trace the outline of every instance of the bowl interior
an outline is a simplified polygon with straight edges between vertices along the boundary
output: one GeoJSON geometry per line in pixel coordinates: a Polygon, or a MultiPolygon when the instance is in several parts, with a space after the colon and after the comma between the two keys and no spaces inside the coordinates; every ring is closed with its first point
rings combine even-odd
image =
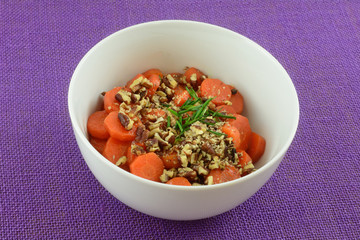
{"type": "Polygon", "coordinates": [[[277,156],[283,155],[291,142],[297,127],[299,112],[298,99],[293,85],[287,73],[273,57],[254,42],[234,32],[208,24],[183,21],[161,21],[134,26],[115,33],[102,41],[89,51],[78,66],[71,82],[69,92],[69,108],[75,130],[82,131],[82,141],[86,141],[87,135],[86,124],[88,116],[102,103],[100,93],[116,86],[123,86],[126,82],[137,74],[151,68],[158,68],[165,72],[182,72],[185,66],[193,66],[200,69],[212,78],[217,78],[236,87],[244,97],[245,101],[244,115],[248,117],[253,131],[265,137],[267,144],[265,154],[255,167],[260,168],[277,156]]]}

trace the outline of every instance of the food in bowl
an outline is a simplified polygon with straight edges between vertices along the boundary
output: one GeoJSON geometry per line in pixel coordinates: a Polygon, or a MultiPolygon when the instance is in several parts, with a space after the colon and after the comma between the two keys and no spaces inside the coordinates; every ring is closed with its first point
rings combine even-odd
{"type": "Polygon", "coordinates": [[[87,127],[90,138],[90,142],[103,156],[116,165],[138,176],[150,180],[175,185],[192,186],[217,184],[237,179],[249,174],[255,170],[253,163],[257,162],[264,153],[266,143],[264,138],[251,130],[248,119],[242,115],[244,101],[240,91],[218,79],[211,78],[195,67],[186,67],[184,74],[178,73],[163,74],[159,69],[150,69],[134,77],[123,87],[116,87],[103,93],[103,108],[91,114],[87,123],[87,127]]]}

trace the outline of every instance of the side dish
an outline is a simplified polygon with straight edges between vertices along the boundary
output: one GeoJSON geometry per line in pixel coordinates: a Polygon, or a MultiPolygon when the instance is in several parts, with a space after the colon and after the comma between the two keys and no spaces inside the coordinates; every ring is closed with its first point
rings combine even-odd
{"type": "Polygon", "coordinates": [[[103,93],[104,109],[95,112],[88,117],[87,127],[90,138],[90,143],[107,159],[116,165],[133,174],[147,179],[168,184],[189,186],[218,184],[236,179],[255,171],[253,163],[259,160],[264,153],[266,143],[264,138],[251,130],[248,119],[242,115],[244,100],[240,92],[235,88],[217,79],[210,78],[197,68],[185,68],[185,73],[174,73],[164,74],[158,69],[151,69],[137,75],[122,87],[116,87],[103,93]]]}

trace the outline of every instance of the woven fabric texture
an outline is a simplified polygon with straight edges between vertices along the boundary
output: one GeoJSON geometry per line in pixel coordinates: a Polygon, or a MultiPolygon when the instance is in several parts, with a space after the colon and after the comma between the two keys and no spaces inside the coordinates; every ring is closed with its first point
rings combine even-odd
{"type": "Polygon", "coordinates": [[[96,1],[30,1],[0,1],[0,8],[0,235],[0,239],[142,239],[360,239],[360,233],[360,107],[360,1],[259,1],[215,0],[192,1],[188,0],[96,1]],[[294,141],[278,169],[268,182],[252,197],[243,204],[224,214],[208,219],[186,222],[162,220],[142,214],[128,207],[110,195],[93,176],[82,158],[73,134],[67,108],[67,92],[71,76],[77,64],[86,52],[99,41],[114,32],[137,23],[164,19],[182,19],[206,22],[228,28],[246,36],[258,43],[274,55],[289,73],[297,90],[301,109],[299,127],[294,141]]]}

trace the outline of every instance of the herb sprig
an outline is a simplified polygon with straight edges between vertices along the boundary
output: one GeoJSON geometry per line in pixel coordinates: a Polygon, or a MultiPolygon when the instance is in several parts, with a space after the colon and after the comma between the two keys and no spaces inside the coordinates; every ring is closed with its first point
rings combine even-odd
{"type": "MultiPolygon", "coordinates": [[[[220,117],[221,118],[236,119],[236,117],[228,115],[223,114],[218,111],[213,111],[207,107],[214,98],[210,98],[203,102],[201,98],[198,97],[194,89],[190,88],[185,87],[190,96],[180,108],[177,112],[169,107],[167,108],[170,113],[177,117],[175,128],[181,131],[177,138],[178,139],[188,130],[189,130],[191,125],[196,122],[199,121],[208,125],[215,125],[215,123],[210,121],[205,121],[209,117],[213,117],[215,120],[215,122],[218,122],[220,117]],[[188,114],[192,111],[192,115],[188,114]]],[[[210,132],[216,135],[220,136],[225,134],[208,130],[210,132]]],[[[169,119],[168,117],[168,127],[169,125],[169,119]]]]}

